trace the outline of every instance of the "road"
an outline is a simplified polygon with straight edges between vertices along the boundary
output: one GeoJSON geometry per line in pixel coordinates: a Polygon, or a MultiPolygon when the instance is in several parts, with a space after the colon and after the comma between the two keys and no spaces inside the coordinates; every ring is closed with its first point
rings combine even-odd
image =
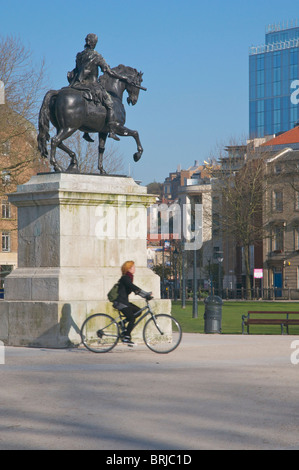
{"type": "Polygon", "coordinates": [[[37,349],[5,347],[5,364],[0,365],[1,392],[0,397],[0,449],[15,450],[63,449],[136,450],[266,449],[299,449],[299,365],[296,360],[299,355],[299,341],[295,349],[291,349],[292,342],[299,338],[294,336],[215,335],[185,334],[182,343],[176,351],[167,355],[155,354],[142,345],[131,348],[122,345],[107,354],[94,354],[82,348],[66,350],[37,349]]]}

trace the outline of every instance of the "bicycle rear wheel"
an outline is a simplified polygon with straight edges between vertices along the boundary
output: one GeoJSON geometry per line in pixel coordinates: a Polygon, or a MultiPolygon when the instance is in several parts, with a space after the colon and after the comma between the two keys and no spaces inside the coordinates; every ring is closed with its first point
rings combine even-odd
{"type": "Polygon", "coordinates": [[[82,342],[87,349],[95,353],[102,353],[110,351],[117,344],[119,337],[119,331],[117,323],[113,318],[106,314],[99,313],[89,316],[84,322],[82,326],[80,331],[81,337],[82,342]]]}
{"type": "Polygon", "coordinates": [[[177,348],[181,342],[182,336],[182,332],[180,324],[171,316],[167,314],[158,314],[155,315],[147,321],[144,327],[143,333],[143,337],[144,341],[148,348],[157,353],[165,354],[170,352],[177,348]]]}

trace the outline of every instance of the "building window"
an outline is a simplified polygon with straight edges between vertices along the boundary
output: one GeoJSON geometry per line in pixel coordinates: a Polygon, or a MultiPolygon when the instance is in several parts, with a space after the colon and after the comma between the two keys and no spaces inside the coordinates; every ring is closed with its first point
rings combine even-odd
{"type": "Polygon", "coordinates": [[[212,218],[212,231],[215,235],[219,233],[220,225],[220,219],[219,214],[215,213],[213,213],[212,218]]]}
{"type": "Polygon", "coordinates": [[[299,122],[298,121],[298,105],[293,105],[292,103],[289,112],[290,110],[290,126],[291,128],[294,127],[295,123],[299,122]]]}
{"type": "Polygon", "coordinates": [[[257,56],[257,70],[264,70],[264,54],[262,54],[257,56]]]}
{"type": "Polygon", "coordinates": [[[299,226],[296,226],[294,229],[294,251],[299,250],[299,226]]]}
{"type": "Polygon", "coordinates": [[[281,67],[281,52],[279,51],[280,52],[275,52],[273,55],[273,67],[276,68],[281,67]]]}
{"type": "Polygon", "coordinates": [[[2,232],[2,252],[10,252],[10,232],[2,232]]]}
{"type": "Polygon", "coordinates": [[[213,259],[216,260],[218,259],[220,251],[220,249],[217,245],[217,247],[213,247],[213,259]]]}
{"type": "Polygon", "coordinates": [[[297,48],[290,51],[290,64],[293,65],[298,64],[298,52],[297,48]]]}
{"type": "Polygon", "coordinates": [[[283,251],[283,242],[284,228],[281,226],[275,226],[273,230],[273,251],[283,251]]]}
{"type": "Polygon", "coordinates": [[[296,80],[298,77],[298,64],[294,64],[296,65],[290,65],[289,72],[290,70],[290,80],[296,80]]]}
{"type": "Polygon", "coordinates": [[[11,218],[11,207],[10,203],[6,200],[2,200],[2,218],[4,219],[11,218]]]}
{"type": "Polygon", "coordinates": [[[279,96],[281,93],[281,82],[274,82],[273,85],[273,95],[275,96],[279,96]]]}
{"type": "Polygon", "coordinates": [[[273,211],[278,212],[282,212],[283,210],[283,192],[279,190],[273,192],[273,211]]]}
{"type": "Polygon", "coordinates": [[[279,110],[274,110],[274,125],[279,127],[280,126],[281,118],[281,111],[279,110]]]}

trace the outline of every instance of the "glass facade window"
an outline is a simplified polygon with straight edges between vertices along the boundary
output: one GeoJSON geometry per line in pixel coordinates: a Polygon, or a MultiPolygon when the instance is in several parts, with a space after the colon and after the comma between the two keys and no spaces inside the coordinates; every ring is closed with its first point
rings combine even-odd
{"type": "Polygon", "coordinates": [[[297,123],[299,119],[298,110],[298,106],[292,106],[289,111],[290,113],[290,119],[291,127],[294,127],[295,123],[297,123]]]}
{"type": "Polygon", "coordinates": [[[281,133],[293,128],[299,117],[298,107],[299,103],[299,26],[281,30],[275,25],[270,27],[265,39],[265,46],[261,46],[251,49],[249,57],[249,130],[250,138],[261,137],[281,133]]]}

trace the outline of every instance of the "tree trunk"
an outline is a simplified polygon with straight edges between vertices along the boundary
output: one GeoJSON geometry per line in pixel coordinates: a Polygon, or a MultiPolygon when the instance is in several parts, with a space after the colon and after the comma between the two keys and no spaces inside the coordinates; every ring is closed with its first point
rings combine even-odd
{"type": "Polygon", "coordinates": [[[244,259],[245,265],[246,281],[245,279],[246,294],[247,300],[251,300],[251,288],[250,269],[249,250],[249,246],[245,246],[244,249],[244,259]]]}

